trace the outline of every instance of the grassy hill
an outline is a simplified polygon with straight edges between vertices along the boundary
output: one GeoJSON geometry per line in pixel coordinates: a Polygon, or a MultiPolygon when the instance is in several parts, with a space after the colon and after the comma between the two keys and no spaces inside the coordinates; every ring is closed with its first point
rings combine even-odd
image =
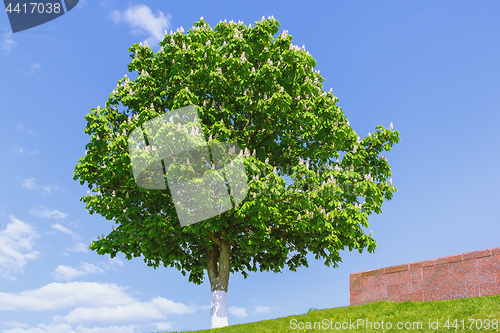
{"type": "Polygon", "coordinates": [[[349,306],[322,310],[310,309],[307,314],[291,316],[245,324],[235,325],[211,330],[187,331],[182,332],[212,333],[269,332],[277,333],[286,332],[500,332],[500,295],[494,296],[426,302],[402,302],[380,301],[357,306],[349,306]],[[392,324],[392,329],[387,328],[392,324]],[[397,328],[398,322],[401,328],[397,328]]]}

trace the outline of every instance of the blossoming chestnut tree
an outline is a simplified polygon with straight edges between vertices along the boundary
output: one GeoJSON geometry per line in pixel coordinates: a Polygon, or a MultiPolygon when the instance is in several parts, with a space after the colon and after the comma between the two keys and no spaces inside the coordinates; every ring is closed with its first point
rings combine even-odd
{"type": "Polygon", "coordinates": [[[278,36],[279,22],[272,17],[263,18],[254,25],[223,21],[212,28],[201,18],[186,34],[182,28],[166,34],[157,54],[146,45],[134,44],[129,50],[132,60],[128,67],[129,72],[137,71],[140,75],[133,81],[126,76],[119,81],[103,107],[92,108],[85,118],[88,122],[85,132],[91,136],[86,152],[75,168],[74,181],[87,182],[90,192],[81,199],[91,214],[97,213],[117,224],[107,236],[99,237],[88,247],[102,255],[124,253],[127,259],[143,255],[148,266],[175,267],[193,283],[202,284],[206,270],[211,286],[211,327],[228,326],[226,298],[230,273],[240,272],[246,278],[250,272],[265,271],[279,272],[286,267],[293,271],[302,266],[308,266],[307,254],[312,253],[328,266],[338,267],[340,249],[374,252],[376,241],[363,230],[371,213],[380,213],[384,199],[390,200],[396,188],[392,185],[391,168],[381,152],[390,150],[399,140],[399,132],[378,125],[375,132],[361,139],[350,126],[332,91],[323,92],[324,78],[314,68],[317,63],[307,51],[291,44],[292,36],[285,30],[278,36]],[[153,118],[188,105],[195,105],[208,143],[223,142],[238,144],[242,148],[249,193],[239,205],[219,215],[181,228],[170,190],[149,190],[136,186],[126,139],[133,130],[153,118]]]}

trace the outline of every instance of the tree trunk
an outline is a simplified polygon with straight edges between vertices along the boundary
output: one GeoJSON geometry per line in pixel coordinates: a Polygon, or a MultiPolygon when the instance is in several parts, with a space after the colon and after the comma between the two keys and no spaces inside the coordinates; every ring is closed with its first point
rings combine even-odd
{"type": "Polygon", "coordinates": [[[228,284],[230,271],[230,245],[223,241],[218,244],[214,244],[212,249],[208,250],[207,270],[211,286],[211,328],[216,328],[228,326],[227,295],[228,284]]]}

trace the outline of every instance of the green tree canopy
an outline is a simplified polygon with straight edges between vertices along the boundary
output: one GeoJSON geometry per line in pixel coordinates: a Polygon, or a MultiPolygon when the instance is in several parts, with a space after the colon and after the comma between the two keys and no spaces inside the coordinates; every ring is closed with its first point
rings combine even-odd
{"type": "Polygon", "coordinates": [[[221,22],[212,29],[202,18],[185,35],[182,28],[166,35],[157,54],[146,45],[134,44],[129,50],[132,60],[128,67],[129,72],[137,71],[139,75],[135,81],[126,76],[120,80],[103,108],[93,108],[85,118],[88,123],[84,133],[91,135],[86,154],[75,168],[74,179],[87,182],[92,194],[82,197],[90,214],[97,213],[119,225],[107,235],[91,243],[90,249],[114,257],[121,251],[129,259],[143,255],[148,266],[175,267],[196,284],[202,284],[206,269],[213,290],[227,290],[229,274],[239,272],[246,278],[249,272],[264,271],[280,272],[285,266],[294,271],[300,266],[308,266],[307,253],[312,253],[328,266],[337,267],[340,260],[339,251],[344,249],[374,252],[376,241],[363,231],[372,212],[380,213],[384,199],[390,200],[395,189],[391,184],[391,167],[381,153],[399,142],[399,132],[378,125],[374,133],[361,140],[350,126],[332,91],[324,92],[322,84],[325,79],[314,69],[317,63],[308,52],[292,44],[292,36],[285,31],[276,37],[280,26],[276,19],[262,19],[253,26],[241,23],[221,22]],[[127,135],[148,120],[186,105],[195,105],[208,143],[220,142],[237,143],[242,149],[248,180],[248,195],[238,206],[210,219],[184,227],[180,226],[169,190],[148,190],[138,187],[134,180],[127,144],[127,135]],[[120,101],[126,110],[118,111],[120,101]]]}

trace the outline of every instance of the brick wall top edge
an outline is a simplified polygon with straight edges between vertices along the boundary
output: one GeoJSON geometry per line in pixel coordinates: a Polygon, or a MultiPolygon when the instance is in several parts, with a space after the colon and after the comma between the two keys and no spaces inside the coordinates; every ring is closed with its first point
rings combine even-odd
{"type": "Polygon", "coordinates": [[[467,252],[460,254],[441,257],[425,260],[399,265],[390,266],[372,270],[356,272],[351,274],[358,274],[363,277],[388,273],[400,270],[401,267],[407,265],[409,269],[423,265],[436,265],[451,262],[457,261],[458,256],[461,256],[462,260],[466,260],[484,257],[491,256],[500,255],[500,247],[499,247],[469,252],[467,252]]]}
{"type": "Polygon", "coordinates": [[[385,268],[380,268],[378,269],[369,270],[365,271],[362,271],[354,273],[350,273],[350,276],[357,275],[360,277],[376,275],[382,274],[385,272],[385,268]]]}

